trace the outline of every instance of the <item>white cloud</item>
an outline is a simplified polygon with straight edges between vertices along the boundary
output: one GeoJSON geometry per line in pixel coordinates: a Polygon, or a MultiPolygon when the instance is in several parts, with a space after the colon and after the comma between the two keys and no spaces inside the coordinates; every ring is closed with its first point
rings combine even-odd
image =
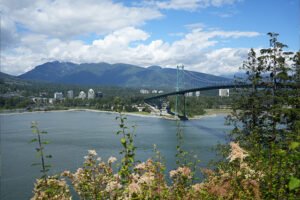
{"type": "Polygon", "coordinates": [[[210,48],[216,46],[221,40],[235,39],[241,37],[254,37],[260,34],[256,32],[220,31],[205,31],[201,29],[194,29],[179,40],[169,43],[162,40],[155,40],[145,44],[150,35],[142,30],[132,27],[127,27],[122,29],[115,31],[101,39],[94,40],[91,44],[86,44],[79,40],[66,41],[58,38],[49,39],[44,35],[31,35],[22,38],[20,47],[13,49],[13,52],[7,52],[2,55],[2,71],[13,74],[20,74],[39,64],[53,60],[67,61],[79,63],[88,62],[103,62],[117,63],[121,62],[145,66],[153,65],[170,66],[175,66],[179,63],[186,65],[186,69],[217,74],[221,74],[224,72],[236,72],[245,57],[247,50],[243,49],[232,49],[228,48],[213,50],[210,48]]]}
{"type": "Polygon", "coordinates": [[[127,7],[120,3],[115,3],[110,0],[87,0],[83,1],[79,0],[47,0],[43,1],[35,0],[27,0],[23,1],[11,0],[4,0],[1,4],[1,10],[7,10],[14,22],[22,25],[31,32],[38,34],[46,34],[52,37],[66,38],[81,35],[92,33],[95,33],[99,35],[108,33],[118,29],[130,26],[138,26],[143,25],[145,21],[159,18],[163,15],[157,10],[152,8],[132,7],[127,7]]]}
{"type": "Polygon", "coordinates": [[[162,17],[159,9],[193,10],[211,6],[221,6],[227,4],[233,4],[241,0],[175,0],[157,1],[151,0],[136,7],[126,5],[108,0],[29,0],[2,0],[0,4],[1,18],[1,71],[17,75],[23,73],[44,62],[56,60],[79,63],[88,62],[104,62],[117,63],[121,62],[145,66],[154,65],[169,66],[175,66],[179,63],[185,64],[187,69],[217,74],[236,71],[243,60],[246,50],[229,48],[217,49],[217,44],[228,40],[237,39],[241,37],[254,37],[260,34],[256,32],[226,31],[205,29],[204,24],[198,23],[187,25],[188,33],[175,33],[177,41],[167,42],[160,39],[151,40],[151,35],[140,28],[145,23],[149,20],[157,19],[162,17]],[[93,35],[92,42],[87,42],[76,38],[84,38],[89,35],[93,35]]]}
{"type": "Polygon", "coordinates": [[[126,28],[116,31],[111,34],[107,36],[102,40],[95,40],[92,45],[104,47],[105,48],[115,46],[122,46],[127,47],[131,42],[141,40],[146,40],[149,36],[148,34],[141,30],[133,28],[134,27],[126,27],[126,28]]]}
{"type": "Polygon", "coordinates": [[[3,50],[17,43],[18,43],[18,35],[14,22],[9,16],[7,10],[3,9],[2,10],[0,6],[0,15],[1,13],[0,22],[1,31],[0,31],[1,49],[3,50]]]}
{"type": "Polygon", "coordinates": [[[229,74],[237,72],[239,68],[242,64],[242,61],[246,59],[249,51],[249,49],[243,48],[222,48],[206,53],[205,56],[205,61],[199,64],[197,67],[203,69],[203,71],[209,72],[213,74],[217,74],[220,75],[225,74],[229,74]]]}
{"type": "Polygon", "coordinates": [[[241,0],[145,0],[143,4],[147,6],[152,6],[156,7],[160,9],[166,9],[181,10],[185,10],[194,11],[200,8],[215,7],[219,7],[225,5],[231,5],[237,2],[243,1],[241,0]]]}

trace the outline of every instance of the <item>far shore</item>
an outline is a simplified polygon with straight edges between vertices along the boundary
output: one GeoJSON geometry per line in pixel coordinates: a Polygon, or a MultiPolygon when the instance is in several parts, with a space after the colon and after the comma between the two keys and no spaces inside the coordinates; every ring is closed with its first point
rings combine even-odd
{"type": "MultiPolygon", "coordinates": [[[[93,109],[79,108],[72,108],[70,109],[55,110],[41,111],[25,111],[21,109],[13,110],[8,110],[0,111],[0,115],[12,115],[19,114],[38,113],[57,112],[74,112],[81,111],[92,112],[107,113],[118,114],[118,112],[114,111],[106,111],[93,109]]],[[[229,109],[205,109],[206,113],[204,115],[200,115],[189,118],[189,120],[197,120],[206,117],[214,117],[219,115],[223,115],[230,114],[231,110],[229,109]]],[[[166,115],[158,115],[150,113],[142,112],[123,112],[122,114],[133,116],[141,117],[158,118],[171,120],[175,120],[175,117],[166,115]]]]}

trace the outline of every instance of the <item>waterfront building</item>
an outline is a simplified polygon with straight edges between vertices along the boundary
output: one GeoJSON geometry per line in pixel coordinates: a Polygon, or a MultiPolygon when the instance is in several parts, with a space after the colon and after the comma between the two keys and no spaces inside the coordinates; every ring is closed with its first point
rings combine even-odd
{"type": "Polygon", "coordinates": [[[193,96],[193,92],[188,92],[190,93],[186,93],[185,96],[188,97],[192,97],[193,96]]]}
{"type": "Polygon", "coordinates": [[[89,89],[88,92],[88,99],[94,99],[95,97],[95,93],[93,89],[89,89]]]}
{"type": "Polygon", "coordinates": [[[155,94],[159,92],[156,90],[152,90],[152,94],[155,94]]]}
{"type": "Polygon", "coordinates": [[[140,92],[142,94],[149,94],[149,90],[143,89],[141,89],[140,92]]]}
{"type": "Polygon", "coordinates": [[[73,90],[69,90],[68,92],[67,90],[67,98],[69,99],[73,99],[74,98],[74,94],[73,90]]]}
{"type": "Polygon", "coordinates": [[[196,97],[199,97],[200,95],[200,91],[196,91],[195,94],[196,97]]]}
{"type": "Polygon", "coordinates": [[[229,95],[229,89],[219,89],[219,96],[224,97],[228,97],[229,95]]]}
{"type": "Polygon", "coordinates": [[[82,90],[79,94],[78,98],[83,99],[87,98],[86,97],[86,93],[83,91],[82,90]]]}
{"type": "Polygon", "coordinates": [[[158,93],[161,94],[165,92],[163,90],[159,90],[158,93]]]}
{"type": "Polygon", "coordinates": [[[62,100],[63,98],[63,93],[61,92],[55,92],[54,95],[54,99],[57,100],[62,100]]]}

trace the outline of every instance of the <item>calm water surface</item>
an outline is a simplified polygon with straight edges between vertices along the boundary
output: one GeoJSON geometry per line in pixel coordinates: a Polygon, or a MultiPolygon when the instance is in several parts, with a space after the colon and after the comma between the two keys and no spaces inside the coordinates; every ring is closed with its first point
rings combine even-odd
{"type": "MultiPolygon", "coordinates": [[[[120,144],[119,137],[114,134],[118,129],[118,121],[114,120],[117,114],[79,111],[73,111],[71,112],[59,112],[31,113],[0,115],[1,147],[1,200],[28,199],[32,196],[33,183],[40,175],[38,167],[32,167],[31,164],[38,161],[35,150],[35,144],[28,143],[34,136],[31,131],[30,126],[32,121],[37,121],[40,129],[48,132],[48,134],[42,136],[52,143],[46,146],[46,153],[54,155],[49,164],[52,164],[51,173],[58,173],[68,169],[73,171],[82,166],[83,158],[89,149],[95,149],[103,160],[112,155],[119,158],[120,144]]],[[[177,125],[175,121],[145,117],[128,116],[128,125],[136,125],[136,135],[135,143],[137,147],[137,159],[143,161],[152,156],[153,156],[153,144],[156,144],[165,159],[168,170],[175,168],[176,157],[175,159],[177,141],[176,136],[177,125]]],[[[224,115],[220,115],[215,117],[206,117],[199,120],[192,120],[180,123],[183,130],[184,149],[191,151],[201,160],[200,166],[206,167],[208,162],[216,156],[211,150],[214,145],[225,142],[224,136],[231,128],[224,125],[224,115]]]]}

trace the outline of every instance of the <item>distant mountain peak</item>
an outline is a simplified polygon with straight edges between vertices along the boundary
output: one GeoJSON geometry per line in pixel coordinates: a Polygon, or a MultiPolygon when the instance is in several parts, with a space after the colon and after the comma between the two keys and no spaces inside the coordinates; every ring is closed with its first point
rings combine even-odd
{"type": "MultiPolygon", "coordinates": [[[[176,83],[176,69],[168,68],[163,68],[159,66],[151,66],[147,68],[129,64],[121,63],[110,64],[105,62],[97,63],[85,63],[77,64],[69,62],[52,61],[52,62],[45,63],[36,67],[32,70],[21,75],[19,77],[23,79],[34,80],[41,80],[56,83],[62,83],[92,85],[101,85],[120,86],[142,88],[140,87],[149,88],[174,88],[176,83]]],[[[192,72],[192,74],[200,79],[202,78],[206,80],[217,81],[224,81],[229,79],[204,73],[192,72]]],[[[188,85],[192,85],[191,79],[184,82],[188,85]]]]}
{"type": "Polygon", "coordinates": [[[147,67],[147,69],[154,70],[161,70],[162,68],[163,67],[159,66],[154,65],[152,66],[147,67]]]}

